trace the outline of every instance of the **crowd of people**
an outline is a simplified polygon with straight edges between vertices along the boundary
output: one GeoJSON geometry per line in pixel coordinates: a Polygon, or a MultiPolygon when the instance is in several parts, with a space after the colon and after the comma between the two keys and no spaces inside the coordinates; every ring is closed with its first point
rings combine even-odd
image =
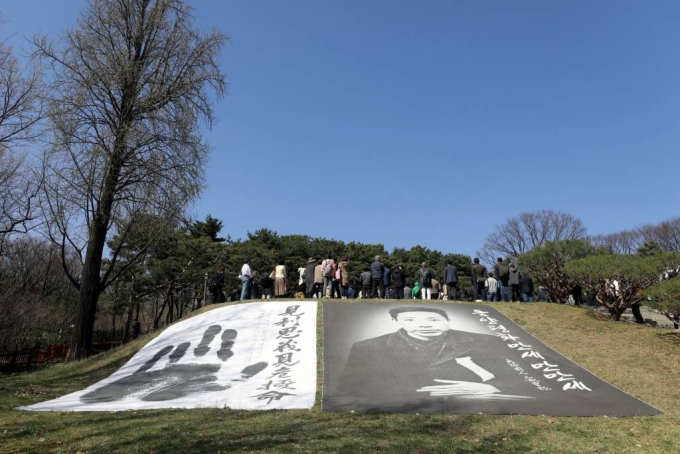
{"type": "Polygon", "coordinates": [[[438,299],[483,301],[550,302],[550,297],[542,286],[535,294],[533,281],[530,275],[521,272],[514,263],[498,258],[490,273],[475,257],[471,267],[471,295],[462,295],[459,286],[459,275],[457,267],[449,260],[441,273],[434,273],[425,261],[414,275],[409,275],[401,266],[384,263],[381,256],[375,256],[374,261],[360,271],[352,270],[347,256],[343,256],[338,260],[330,255],[320,259],[311,256],[305,265],[297,269],[297,283],[294,287],[290,285],[289,274],[282,261],[270,272],[259,276],[248,260],[241,267],[239,277],[241,284],[240,289],[236,288],[227,296],[224,290],[224,268],[220,267],[214,277],[210,289],[214,302],[254,299],[289,298],[328,298],[351,299],[357,298],[390,299],[420,299],[425,300],[438,299]],[[441,278],[436,280],[435,274],[441,278]]]}

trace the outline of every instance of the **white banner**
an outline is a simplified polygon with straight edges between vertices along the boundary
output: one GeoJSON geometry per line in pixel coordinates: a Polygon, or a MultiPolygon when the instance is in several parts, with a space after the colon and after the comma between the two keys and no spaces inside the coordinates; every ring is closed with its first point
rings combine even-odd
{"type": "Polygon", "coordinates": [[[258,410],[275,409],[310,409],[314,404],[316,392],[316,334],[317,302],[299,301],[276,301],[245,304],[215,309],[171,326],[132,357],[128,363],[109,377],[85,389],[54,400],[19,408],[23,410],[46,411],[112,411],[169,408],[204,408],[209,407],[258,410]]]}

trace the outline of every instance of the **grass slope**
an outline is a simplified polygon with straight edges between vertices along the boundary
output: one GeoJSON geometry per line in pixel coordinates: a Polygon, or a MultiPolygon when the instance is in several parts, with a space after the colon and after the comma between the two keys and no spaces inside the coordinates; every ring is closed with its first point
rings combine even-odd
{"type": "MultiPolygon", "coordinates": [[[[16,406],[33,404],[79,390],[109,375],[121,366],[149,340],[148,336],[107,353],[76,363],[57,365],[37,372],[0,376],[0,452],[110,453],[223,452],[395,452],[422,453],[443,452],[628,453],[655,452],[664,453],[680,452],[680,347],[674,332],[609,321],[586,309],[550,304],[521,304],[497,303],[492,305],[548,345],[614,385],[662,410],[663,416],[619,418],[581,418],[522,416],[462,415],[396,415],[349,413],[321,413],[320,406],[322,368],[319,366],[319,388],[316,406],[310,411],[297,411],[167,410],[112,413],[24,412],[12,410],[16,406]]],[[[321,360],[322,338],[319,323],[318,346],[321,360]]]]}

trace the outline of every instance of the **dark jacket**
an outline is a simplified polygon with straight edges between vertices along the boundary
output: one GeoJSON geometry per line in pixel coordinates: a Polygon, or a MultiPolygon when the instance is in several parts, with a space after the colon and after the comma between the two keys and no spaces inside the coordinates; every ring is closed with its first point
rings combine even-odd
{"type": "Polygon", "coordinates": [[[420,268],[418,272],[418,279],[421,288],[431,288],[432,286],[432,274],[429,268],[420,268]]]}
{"type": "Polygon", "coordinates": [[[457,267],[453,265],[447,265],[444,270],[444,283],[448,284],[451,283],[457,283],[458,281],[457,267]]]}
{"type": "Polygon", "coordinates": [[[502,342],[493,336],[452,330],[448,331],[438,339],[425,342],[411,337],[401,328],[399,331],[353,344],[344,370],[340,377],[337,390],[345,399],[370,405],[372,403],[397,403],[428,398],[423,394],[416,391],[422,387],[436,385],[435,379],[458,380],[473,382],[485,382],[493,385],[508,380],[513,381],[514,373],[502,360],[496,360],[485,357],[483,353],[496,350],[503,346],[502,342]],[[486,380],[455,360],[469,357],[480,367],[495,376],[486,380]]]}
{"type": "Polygon", "coordinates": [[[550,297],[547,291],[543,290],[540,290],[537,295],[537,301],[540,302],[550,302],[550,297]]]}
{"type": "Polygon", "coordinates": [[[214,287],[213,293],[216,293],[222,291],[224,287],[224,283],[225,281],[224,277],[224,273],[223,273],[218,272],[214,274],[213,279],[213,289],[214,287]]]}
{"type": "Polygon", "coordinates": [[[471,269],[472,279],[474,283],[485,281],[488,277],[487,268],[478,263],[472,265],[471,269]]]}
{"type": "Polygon", "coordinates": [[[380,261],[376,260],[370,266],[371,278],[374,279],[378,279],[383,280],[384,278],[384,266],[380,261]]]}
{"type": "Polygon", "coordinates": [[[371,274],[369,271],[365,271],[360,274],[360,278],[362,286],[365,287],[370,287],[371,285],[371,274]]]}
{"type": "Polygon", "coordinates": [[[393,269],[392,274],[392,279],[395,287],[399,288],[401,287],[405,287],[406,283],[406,276],[401,267],[397,267],[393,269]]]}
{"type": "Polygon", "coordinates": [[[384,267],[384,271],[383,278],[384,279],[383,284],[387,287],[390,285],[392,273],[391,269],[384,267]]]}
{"type": "Polygon", "coordinates": [[[533,296],[534,288],[534,284],[532,278],[527,274],[521,276],[521,292],[528,295],[533,296]]]}
{"type": "Polygon", "coordinates": [[[311,292],[315,282],[315,271],[316,263],[312,262],[307,264],[305,271],[305,279],[306,287],[308,292],[311,292]]]}

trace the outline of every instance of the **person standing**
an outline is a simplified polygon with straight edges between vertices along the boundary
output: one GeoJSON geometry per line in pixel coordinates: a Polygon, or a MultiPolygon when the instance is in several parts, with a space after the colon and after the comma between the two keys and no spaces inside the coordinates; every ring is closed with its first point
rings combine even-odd
{"type": "Polygon", "coordinates": [[[315,288],[315,273],[316,261],[313,257],[309,257],[305,270],[304,274],[305,278],[306,290],[306,298],[314,298],[315,288]]]}
{"type": "Polygon", "coordinates": [[[389,294],[390,287],[392,275],[392,271],[388,266],[387,264],[384,264],[383,285],[384,293],[383,298],[387,298],[389,294]]]}
{"type": "Polygon", "coordinates": [[[383,284],[384,280],[384,273],[385,269],[382,261],[381,256],[378,255],[370,266],[371,280],[371,298],[385,297],[384,288],[383,284]],[[378,290],[379,294],[375,291],[378,290]]]}
{"type": "Polygon", "coordinates": [[[300,291],[306,294],[307,287],[306,284],[305,280],[306,268],[304,267],[299,267],[297,270],[299,276],[298,283],[298,291],[300,291]]]}
{"type": "Polygon", "coordinates": [[[430,300],[432,291],[432,274],[428,267],[426,262],[422,262],[421,267],[418,273],[418,279],[420,290],[421,296],[423,300],[430,300]]]}
{"type": "Polygon", "coordinates": [[[521,294],[521,275],[515,264],[511,263],[509,266],[509,280],[508,280],[511,293],[511,300],[514,302],[522,301],[521,294]]]}
{"type": "Polygon", "coordinates": [[[491,273],[487,279],[485,283],[485,288],[487,296],[487,301],[492,302],[496,300],[498,289],[498,282],[495,278],[495,273],[491,273]]]}
{"type": "Polygon", "coordinates": [[[394,288],[395,299],[404,299],[404,292],[406,283],[406,279],[405,274],[401,266],[395,266],[392,270],[392,280],[394,288]]]}
{"type": "Polygon", "coordinates": [[[571,294],[574,301],[574,305],[578,306],[584,304],[582,293],[582,288],[580,284],[576,283],[574,283],[571,290],[571,294]]]}
{"type": "Polygon", "coordinates": [[[449,260],[444,270],[444,282],[447,287],[447,294],[449,300],[455,300],[457,295],[458,285],[458,278],[457,267],[453,265],[452,261],[449,260]]]}
{"type": "Polygon", "coordinates": [[[324,280],[323,268],[320,260],[314,269],[314,290],[316,298],[322,298],[323,294],[321,293],[324,280]]]}
{"type": "Polygon", "coordinates": [[[520,281],[521,284],[522,298],[524,302],[533,302],[534,290],[534,285],[533,280],[530,275],[526,274],[521,274],[520,281]]]}
{"type": "Polygon", "coordinates": [[[274,293],[275,297],[282,297],[286,296],[287,290],[287,270],[282,259],[275,268],[273,273],[275,281],[275,291],[274,293]]]}
{"type": "Polygon", "coordinates": [[[440,282],[436,279],[434,277],[431,281],[432,285],[431,290],[431,298],[436,300],[440,299],[440,298],[442,294],[442,286],[440,282]]]}
{"type": "Polygon", "coordinates": [[[212,294],[213,303],[221,303],[226,301],[226,296],[224,293],[224,267],[220,266],[216,272],[213,277],[213,282],[210,290],[212,294]]]}
{"type": "Polygon", "coordinates": [[[496,264],[495,263],[494,267],[495,278],[499,281],[500,300],[505,301],[510,301],[510,293],[508,285],[509,274],[509,270],[508,265],[504,263],[502,258],[498,256],[496,264]]]}
{"type": "Polygon", "coordinates": [[[246,260],[241,270],[242,289],[241,294],[241,301],[249,299],[250,293],[250,288],[252,283],[253,275],[250,265],[250,261],[246,260]]]}
{"type": "Polygon", "coordinates": [[[473,298],[476,302],[482,302],[485,298],[485,283],[488,277],[487,268],[480,264],[479,258],[474,258],[472,267],[471,267],[473,298]]]}
{"type": "Polygon", "coordinates": [[[340,273],[339,280],[340,289],[340,293],[341,299],[347,299],[347,292],[350,282],[350,274],[348,259],[347,255],[343,255],[338,265],[338,269],[340,273]]]}
{"type": "Polygon", "coordinates": [[[370,270],[366,270],[360,274],[361,288],[361,298],[367,299],[370,297],[371,285],[372,282],[370,270]]]}
{"type": "Polygon", "coordinates": [[[333,259],[331,255],[327,255],[325,260],[321,264],[323,272],[323,288],[322,293],[323,297],[330,298],[332,297],[333,280],[335,276],[336,266],[335,260],[333,259]]]}

